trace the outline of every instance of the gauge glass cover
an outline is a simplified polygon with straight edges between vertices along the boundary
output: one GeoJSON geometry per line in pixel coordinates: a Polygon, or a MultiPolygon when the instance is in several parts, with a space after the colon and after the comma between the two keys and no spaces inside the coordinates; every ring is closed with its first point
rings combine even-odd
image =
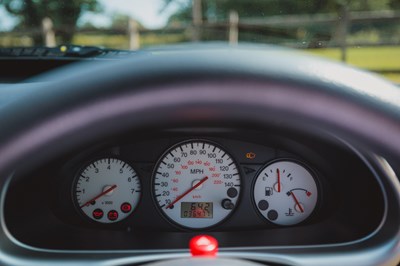
{"type": "Polygon", "coordinates": [[[114,223],[122,220],[128,217],[138,205],[141,193],[141,186],[140,181],[135,171],[130,165],[123,161],[115,158],[104,158],[95,161],[86,166],[78,175],[74,191],[77,207],[85,216],[94,221],[101,223],[114,223]]]}
{"type": "Polygon", "coordinates": [[[181,226],[189,228],[198,229],[206,228],[217,224],[224,220],[235,208],[238,202],[240,191],[241,180],[237,165],[229,154],[224,150],[215,144],[205,141],[195,140],[179,144],[171,148],[163,155],[158,164],[154,173],[153,188],[155,200],[163,214],[171,221],[181,226]]]}
{"type": "Polygon", "coordinates": [[[294,225],[300,223],[309,217],[313,212],[317,204],[318,194],[318,190],[316,182],[310,171],[300,164],[292,161],[281,160],[283,161],[277,161],[268,165],[257,175],[254,187],[254,201],[258,210],[264,218],[273,223],[279,225],[294,225]]]}

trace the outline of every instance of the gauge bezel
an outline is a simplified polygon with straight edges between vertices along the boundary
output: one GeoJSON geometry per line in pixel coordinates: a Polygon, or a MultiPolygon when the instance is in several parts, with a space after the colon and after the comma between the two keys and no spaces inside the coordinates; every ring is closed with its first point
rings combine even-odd
{"type": "Polygon", "coordinates": [[[254,176],[251,187],[251,199],[253,207],[260,218],[265,222],[275,227],[282,228],[301,226],[301,225],[305,224],[311,220],[314,219],[317,212],[321,207],[322,197],[323,197],[322,192],[322,188],[320,180],[317,177],[316,171],[312,168],[306,163],[298,159],[287,157],[283,157],[281,158],[277,158],[273,160],[266,162],[257,172],[254,176]],[[274,223],[266,218],[260,211],[255,200],[255,195],[254,188],[255,190],[255,185],[260,175],[266,168],[272,164],[284,161],[292,162],[298,164],[303,167],[308,171],[315,182],[318,194],[316,204],[313,210],[307,218],[300,222],[295,224],[289,225],[282,225],[274,223]]]}
{"type": "Polygon", "coordinates": [[[178,229],[186,231],[197,231],[195,232],[204,231],[210,231],[225,222],[234,214],[238,207],[241,202],[243,190],[244,189],[243,184],[243,175],[242,170],[240,166],[232,155],[229,149],[226,148],[222,145],[214,141],[206,139],[200,138],[191,138],[176,143],[168,147],[159,157],[154,167],[151,178],[151,195],[153,202],[156,207],[157,211],[169,224],[178,229]],[[172,219],[163,211],[158,202],[155,196],[155,185],[154,187],[156,173],[159,166],[166,155],[176,148],[182,145],[194,142],[202,142],[210,144],[215,146],[219,148],[223,151],[228,155],[229,155],[236,167],[239,174],[240,186],[240,191],[238,196],[236,205],[234,209],[230,211],[228,215],[220,221],[210,226],[205,227],[201,228],[194,228],[185,226],[180,224],[176,222],[172,219]]]}
{"type": "Polygon", "coordinates": [[[97,156],[89,160],[87,160],[83,163],[81,165],[75,172],[74,179],[72,183],[71,196],[73,200],[73,205],[75,210],[84,221],[95,225],[100,226],[110,227],[120,225],[125,223],[136,211],[141,203],[143,195],[143,188],[141,179],[138,173],[129,161],[125,159],[114,155],[110,156],[104,155],[100,155],[102,156],[97,156]],[[130,214],[126,217],[118,221],[109,223],[103,223],[90,218],[87,214],[83,212],[77,199],[76,194],[77,183],[79,179],[80,175],[87,167],[93,163],[103,159],[113,159],[121,161],[125,163],[131,167],[135,172],[137,176],[141,188],[139,197],[137,205],[132,210],[130,214]]]}

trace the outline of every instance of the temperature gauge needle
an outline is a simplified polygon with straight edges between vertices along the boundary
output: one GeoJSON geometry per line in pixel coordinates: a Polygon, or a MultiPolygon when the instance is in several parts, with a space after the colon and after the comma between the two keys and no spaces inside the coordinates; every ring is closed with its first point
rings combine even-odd
{"type": "Polygon", "coordinates": [[[302,213],[304,212],[304,210],[302,206],[301,205],[293,192],[290,192],[296,204],[302,213]]]}
{"type": "Polygon", "coordinates": [[[166,207],[166,209],[169,209],[170,208],[176,203],[188,194],[198,187],[207,180],[208,180],[208,177],[207,176],[202,179],[195,185],[189,189],[181,195],[176,198],[173,202],[166,207]]]}
{"type": "Polygon", "coordinates": [[[277,186],[277,192],[280,192],[281,190],[280,174],[279,168],[277,168],[277,183],[278,181],[277,186]]]}
{"type": "Polygon", "coordinates": [[[115,189],[118,186],[114,184],[114,185],[109,188],[93,198],[82,205],[81,204],[80,208],[86,207],[84,206],[89,206],[90,203],[98,199],[108,193],[115,189]]]}

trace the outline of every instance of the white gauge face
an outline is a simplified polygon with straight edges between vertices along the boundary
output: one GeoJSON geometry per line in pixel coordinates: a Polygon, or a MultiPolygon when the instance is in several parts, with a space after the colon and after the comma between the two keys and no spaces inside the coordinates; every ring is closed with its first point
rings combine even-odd
{"type": "Polygon", "coordinates": [[[96,222],[105,223],[112,223],[120,221],[124,219],[131,214],[133,210],[137,207],[141,193],[141,187],[139,179],[136,173],[132,167],[126,163],[118,159],[112,158],[104,158],[93,162],[83,169],[79,174],[75,189],[75,193],[78,208],[88,217],[96,222]]]}
{"type": "Polygon", "coordinates": [[[318,192],[316,183],[311,173],[306,168],[299,164],[291,161],[278,161],[266,166],[258,175],[254,187],[254,198],[257,208],[264,217],[271,222],[280,225],[294,225],[299,223],[308,218],[316,207],[318,196],[318,192]]]}
{"type": "Polygon", "coordinates": [[[155,199],[161,210],[169,219],[178,224],[185,227],[198,229],[212,226],[224,220],[235,208],[239,198],[241,181],[237,166],[229,154],[215,145],[211,143],[203,141],[191,141],[175,146],[167,151],[160,161],[156,169],[153,182],[155,199]]]}

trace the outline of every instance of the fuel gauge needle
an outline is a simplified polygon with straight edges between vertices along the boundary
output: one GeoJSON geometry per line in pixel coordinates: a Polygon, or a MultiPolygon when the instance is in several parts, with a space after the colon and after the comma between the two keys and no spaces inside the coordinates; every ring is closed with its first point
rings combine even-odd
{"type": "Polygon", "coordinates": [[[170,208],[176,203],[188,194],[205,182],[207,179],[208,181],[208,177],[207,176],[202,179],[195,185],[179,196],[170,204],[165,208],[168,209],[170,208]]]}
{"type": "Polygon", "coordinates": [[[277,183],[278,181],[277,186],[277,192],[280,192],[281,191],[281,187],[280,174],[279,168],[277,168],[277,183]]]}
{"type": "Polygon", "coordinates": [[[89,206],[90,203],[98,199],[108,193],[115,189],[118,186],[115,184],[113,185],[112,186],[101,193],[93,198],[82,205],[79,207],[82,208],[86,206],[89,206]]]}
{"type": "Polygon", "coordinates": [[[293,192],[293,191],[290,192],[292,196],[293,197],[296,204],[302,213],[304,212],[304,210],[302,206],[301,205],[293,192]]]}

